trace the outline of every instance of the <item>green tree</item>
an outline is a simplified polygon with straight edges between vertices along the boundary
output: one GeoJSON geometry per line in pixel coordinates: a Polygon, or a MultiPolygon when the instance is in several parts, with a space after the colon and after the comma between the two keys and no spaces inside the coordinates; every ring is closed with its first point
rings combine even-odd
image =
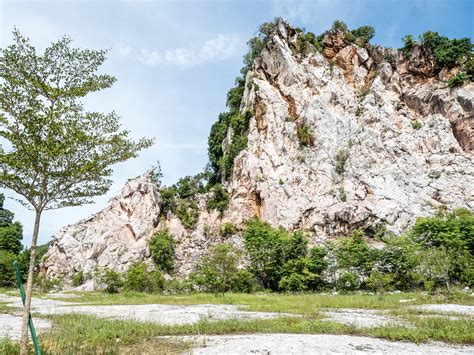
{"type": "Polygon", "coordinates": [[[203,256],[190,277],[193,283],[205,292],[222,293],[231,291],[250,292],[253,288],[253,278],[246,270],[238,270],[239,255],[232,245],[223,243],[213,248],[208,255],[203,256]]]}
{"type": "Polygon", "coordinates": [[[173,237],[167,229],[163,229],[153,234],[153,235],[148,244],[152,257],[156,265],[162,270],[169,272],[173,270],[174,257],[175,253],[175,243],[173,237]]]}
{"type": "Polygon", "coordinates": [[[0,250],[4,250],[16,255],[19,254],[23,247],[21,241],[23,237],[22,232],[22,225],[18,222],[13,222],[13,213],[3,207],[4,201],[4,195],[0,193],[0,250]]]}
{"type": "Polygon", "coordinates": [[[95,73],[105,60],[107,52],[102,50],[82,50],[71,47],[71,38],[65,37],[47,47],[43,54],[38,54],[30,42],[15,29],[13,33],[14,43],[0,51],[0,137],[7,142],[6,150],[0,149],[0,186],[14,191],[21,196],[21,202],[36,212],[31,247],[31,257],[26,292],[21,341],[21,354],[26,354],[27,344],[27,324],[31,301],[31,291],[33,283],[33,269],[41,215],[44,210],[79,205],[92,202],[92,197],[105,193],[111,185],[112,165],[136,156],[139,151],[150,146],[153,142],[147,138],[135,142],[128,137],[129,132],[120,128],[118,115],[114,112],[106,114],[86,111],[79,99],[90,93],[111,87],[116,80],[113,76],[95,73]]]}

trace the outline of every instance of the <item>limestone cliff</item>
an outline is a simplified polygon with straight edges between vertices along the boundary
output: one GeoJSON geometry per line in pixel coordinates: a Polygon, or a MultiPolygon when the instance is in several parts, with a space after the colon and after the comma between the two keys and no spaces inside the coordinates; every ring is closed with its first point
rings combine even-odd
{"type": "MultiPolygon", "coordinates": [[[[316,50],[299,51],[299,32],[281,21],[270,36],[265,46],[247,74],[241,110],[250,110],[254,113],[250,121],[247,146],[235,159],[232,177],[226,186],[231,196],[229,207],[221,218],[217,211],[206,211],[205,194],[197,198],[200,211],[197,227],[187,231],[178,218],[171,214],[159,223],[160,199],[158,188],[147,175],[129,183],[103,210],[87,219],[63,228],[55,237],[51,247],[42,264],[43,270],[50,276],[71,275],[75,270],[107,267],[122,271],[137,259],[150,260],[146,244],[155,228],[169,228],[177,242],[176,269],[178,274],[187,274],[197,259],[211,246],[222,241],[218,232],[222,222],[232,222],[241,227],[245,221],[255,215],[275,225],[281,225],[290,230],[299,229],[307,231],[314,242],[341,235],[359,227],[370,234],[375,225],[383,225],[395,233],[401,233],[419,216],[433,214],[439,206],[474,208],[474,84],[468,83],[456,88],[449,88],[446,82],[458,69],[435,71],[433,63],[420,47],[415,47],[410,60],[397,51],[369,45],[362,47],[346,42],[338,31],[328,31],[322,42],[322,53],[316,50]]],[[[237,233],[229,240],[239,245],[242,239],[237,233]]],[[[226,141],[232,141],[233,133],[229,130],[226,141]]]]}

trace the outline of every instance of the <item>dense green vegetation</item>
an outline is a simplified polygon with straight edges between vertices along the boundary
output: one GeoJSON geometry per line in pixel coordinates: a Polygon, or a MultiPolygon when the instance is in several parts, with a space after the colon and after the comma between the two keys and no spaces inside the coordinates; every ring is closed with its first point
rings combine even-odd
{"type": "Polygon", "coordinates": [[[473,51],[474,47],[470,38],[452,39],[441,35],[437,32],[427,31],[420,36],[419,41],[416,41],[412,35],[406,35],[403,39],[404,46],[400,50],[406,57],[411,58],[413,50],[417,46],[431,55],[435,63],[435,70],[438,71],[444,68],[453,68],[460,65],[462,71],[450,78],[447,84],[451,87],[459,86],[468,80],[474,81],[473,69],[474,63],[474,55],[473,51]]]}
{"type": "MultiPolygon", "coordinates": [[[[126,287],[129,274],[119,275],[109,271],[105,272],[103,282],[107,292],[117,292],[125,285],[124,289],[147,291],[164,291],[170,293],[181,293],[200,291],[219,293],[230,292],[251,292],[255,290],[284,291],[314,291],[329,290],[352,291],[360,290],[383,291],[423,289],[430,292],[445,287],[449,292],[453,285],[473,286],[474,282],[474,214],[463,208],[451,212],[441,211],[434,217],[419,218],[406,235],[396,236],[387,232],[382,224],[364,231],[356,230],[349,236],[317,246],[309,247],[307,234],[299,231],[291,233],[282,228],[275,228],[256,218],[250,220],[243,231],[244,247],[240,251],[229,244],[218,245],[203,256],[188,279],[174,279],[157,283],[157,287],[126,287]],[[371,246],[373,238],[385,244],[383,248],[371,246]]],[[[150,245],[157,245],[151,252],[159,269],[172,266],[171,237],[166,230],[156,235],[150,245]]],[[[220,232],[222,236],[228,236],[239,232],[234,225],[227,223],[220,232]]]]}
{"type": "Polygon", "coordinates": [[[152,237],[148,243],[148,246],[154,262],[157,267],[164,271],[169,272],[173,270],[173,265],[175,253],[175,243],[173,237],[166,228],[154,233],[152,237]]]}
{"type": "MultiPolygon", "coordinates": [[[[16,285],[14,269],[13,268],[13,261],[17,259],[21,274],[25,279],[27,275],[29,267],[30,251],[27,247],[24,249],[22,244],[23,234],[23,226],[18,222],[13,222],[14,214],[4,207],[4,195],[0,193],[0,286],[12,286],[16,285]]],[[[47,251],[48,245],[41,245],[37,247],[35,267],[37,267],[39,262],[47,251]]]]}

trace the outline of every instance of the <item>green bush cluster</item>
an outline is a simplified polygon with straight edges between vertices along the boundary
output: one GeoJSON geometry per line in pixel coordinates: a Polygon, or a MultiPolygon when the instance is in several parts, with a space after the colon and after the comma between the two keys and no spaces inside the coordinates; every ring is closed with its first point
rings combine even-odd
{"type": "Polygon", "coordinates": [[[130,268],[124,273],[119,273],[110,269],[104,269],[99,276],[99,281],[104,291],[108,293],[117,293],[123,291],[131,291],[153,293],[162,291],[165,283],[164,278],[159,269],[149,271],[147,265],[141,262],[136,262],[130,266],[130,268]]]}
{"type": "Polygon", "coordinates": [[[186,176],[178,180],[178,182],[171,186],[163,188],[160,190],[162,201],[160,213],[162,217],[165,217],[170,213],[176,214],[183,224],[184,227],[189,229],[195,227],[197,223],[199,215],[198,205],[195,200],[196,196],[207,192],[209,188],[209,173],[205,171],[194,176],[186,176]]]}
{"type": "Polygon", "coordinates": [[[324,252],[321,248],[308,249],[306,236],[302,232],[289,233],[282,228],[272,228],[269,224],[253,218],[247,225],[244,235],[245,248],[250,259],[250,270],[261,284],[265,288],[275,291],[279,290],[288,291],[315,290],[321,287],[323,283],[321,273],[325,269],[324,252]]]}
{"type": "Polygon", "coordinates": [[[215,210],[219,211],[222,216],[224,212],[228,207],[230,198],[229,199],[229,195],[225,189],[221,184],[215,184],[211,189],[209,198],[207,202],[207,208],[210,210],[215,210]]]}
{"type": "Polygon", "coordinates": [[[465,80],[474,80],[472,73],[472,68],[474,64],[473,45],[470,38],[452,39],[441,35],[437,32],[427,31],[420,36],[419,42],[415,41],[412,35],[406,35],[403,39],[404,46],[400,50],[407,58],[411,58],[412,52],[415,46],[419,45],[433,56],[437,68],[452,68],[459,65],[463,65],[466,72],[466,77],[458,77],[451,82],[450,86],[455,86],[461,84],[465,80]]]}
{"type": "Polygon", "coordinates": [[[202,257],[189,278],[194,288],[200,291],[216,293],[235,292],[252,292],[255,287],[255,282],[252,274],[245,269],[239,270],[238,267],[240,256],[232,245],[223,243],[217,246],[212,249],[209,254],[202,257]]]}
{"type": "Polygon", "coordinates": [[[74,287],[77,287],[81,285],[85,282],[85,276],[82,270],[76,272],[72,275],[72,279],[71,279],[73,288],[74,287]]]}
{"type": "Polygon", "coordinates": [[[220,236],[223,238],[227,238],[237,232],[237,228],[233,223],[227,222],[221,226],[220,232],[220,236]]]}
{"type": "MultiPolygon", "coordinates": [[[[0,193],[0,286],[8,287],[16,285],[16,279],[13,267],[13,261],[17,260],[22,278],[26,279],[29,267],[30,251],[29,249],[23,249],[22,241],[23,235],[23,230],[22,225],[18,222],[13,222],[14,214],[4,207],[4,195],[0,193]]],[[[47,245],[38,245],[37,250],[35,264],[35,268],[36,270],[41,259],[47,251],[48,247],[47,245]]]]}
{"type": "Polygon", "coordinates": [[[157,232],[155,232],[149,241],[148,244],[149,249],[154,262],[157,267],[166,272],[171,272],[173,268],[175,253],[175,242],[172,236],[166,228],[157,232]]]}
{"type": "Polygon", "coordinates": [[[140,262],[136,262],[126,271],[123,283],[124,290],[129,291],[146,292],[151,293],[158,292],[162,290],[164,285],[164,278],[162,274],[158,268],[152,271],[148,271],[147,265],[140,262]]]}
{"type": "Polygon", "coordinates": [[[461,72],[451,77],[448,81],[448,86],[452,88],[455,87],[462,86],[464,82],[469,80],[470,78],[470,76],[463,72],[461,72]]]}

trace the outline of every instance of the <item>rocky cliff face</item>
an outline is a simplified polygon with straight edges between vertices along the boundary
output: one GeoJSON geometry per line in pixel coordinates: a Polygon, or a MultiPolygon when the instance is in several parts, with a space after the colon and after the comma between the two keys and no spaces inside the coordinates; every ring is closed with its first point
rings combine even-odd
{"type": "MultiPolygon", "coordinates": [[[[199,197],[200,215],[196,229],[186,231],[178,218],[172,215],[159,223],[160,199],[157,187],[145,176],[129,183],[102,211],[59,232],[42,264],[43,270],[50,276],[71,275],[74,269],[91,270],[96,267],[108,267],[121,271],[138,259],[150,260],[146,243],[155,228],[169,228],[177,243],[176,269],[179,275],[188,273],[197,259],[211,246],[222,241],[218,234],[222,222],[232,222],[240,226],[254,214],[274,225],[281,225],[290,230],[301,229],[308,231],[313,243],[343,234],[358,227],[370,234],[376,225],[383,225],[395,233],[401,233],[419,216],[433,214],[439,206],[474,208],[474,85],[469,83],[457,88],[448,88],[445,81],[457,70],[435,72],[434,65],[420,48],[415,48],[410,61],[397,51],[370,46],[363,48],[345,42],[337,31],[326,33],[323,42],[323,51],[298,52],[298,33],[281,21],[271,36],[261,54],[247,74],[242,110],[250,109],[255,113],[250,122],[247,147],[235,159],[233,176],[227,187],[231,197],[230,205],[222,218],[218,213],[206,211],[205,196],[199,197]]],[[[242,243],[238,234],[229,239],[236,244],[242,243]]],[[[229,130],[228,141],[233,138],[229,130]]]]}
{"type": "Polygon", "coordinates": [[[147,247],[147,240],[158,224],[161,200],[158,186],[152,182],[152,172],[147,172],[143,176],[128,182],[118,194],[110,200],[104,209],[88,218],[64,227],[55,235],[51,245],[41,264],[41,268],[47,276],[56,277],[70,277],[76,271],[91,273],[96,269],[107,267],[119,271],[125,271],[134,261],[146,259],[150,257],[147,247]]]}
{"type": "Polygon", "coordinates": [[[431,214],[439,206],[474,208],[474,170],[472,154],[474,147],[474,87],[473,83],[452,90],[441,80],[446,71],[432,77],[433,64],[425,62],[423,54],[415,49],[411,61],[407,61],[401,54],[375,47],[361,48],[353,44],[345,44],[337,32],[327,34],[323,41],[324,55],[316,51],[304,56],[292,52],[297,40],[297,32],[281,23],[277,30],[248,74],[244,105],[254,109],[255,117],[251,122],[248,148],[237,157],[231,186],[232,200],[229,214],[239,222],[255,214],[275,225],[312,231],[317,236],[337,235],[354,228],[368,229],[377,224],[386,224],[392,232],[400,233],[418,216],[431,214]],[[306,128],[311,135],[311,144],[301,145],[297,133],[306,128]],[[385,60],[391,56],[392,64],[385,60]]]}

